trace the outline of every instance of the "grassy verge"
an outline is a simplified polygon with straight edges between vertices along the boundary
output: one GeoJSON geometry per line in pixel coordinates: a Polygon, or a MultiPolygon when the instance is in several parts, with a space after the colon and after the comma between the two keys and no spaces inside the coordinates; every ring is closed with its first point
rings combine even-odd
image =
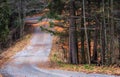
{"type": "Polygon", "coordinates": [[[52,63],[51,64],[55,66],[52,66],[49,68],[53,69],[51,68],[57,69],[71,71],[83,72],[88,73],[93,73],[106,74],[115,75],[119,75],[120,77],[120,68],[112,67],[114,66],[109,67],[105,66],[98,66],[85,64],[81,65],[83,64],[79,65],[74,65],[65,63],[58,61],[51,61],[52,63]],[[54,63],[55,64],[53,64],[53,63],[54,63]]]}
{"type": "Polygon", "coordinates": [[[2,52],[4,53],[0,54],[0,69],[4,64],[4,63],[10,60],[10,58],[18,52],[20,51],[28,45],[30,41],[30,39],[32,35],[33,34],[28,34],[26,35],[22,38],[19,40],[13,45],[9,48],[3,51],[2,52]]]}

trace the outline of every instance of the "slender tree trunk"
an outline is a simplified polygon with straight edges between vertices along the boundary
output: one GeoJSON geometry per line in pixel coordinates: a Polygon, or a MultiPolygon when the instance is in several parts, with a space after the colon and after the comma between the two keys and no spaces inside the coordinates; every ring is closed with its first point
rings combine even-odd
{"type": "Polygon", "coordinates": [[[88,33],[89,37],[88,35],[88,40],[89,52],[90,56],[89,54],[91,60],[91,31],[89,29],[88,33]]]}
{"type": "Polygon", "coordinates": [[[91,64],[91,60],[89,48],[88,39],[88,34],[86,25],[86,21],[85,8],[85,0],[83,0],[83,12],[84,22],[85,34],[87,46],[87,53],[88,63],[91,64]]]}
{"type": "Polygon", "coordinates": [[[101,36],[102,40],[101,38],[102,42],[102,45],[101,58],[102,65],[106,64],[105,63],[105,59],[106,47],[106,30],[105,17],[105,12],[104,14],[105,10],[104,12],[105,3],[104,5],[104,0],[102,1],[103,7],[103,14],[102,18],[103,16],[102,21],[102,33],[101,31],[102,38],[101,36]]]}
{"type": "Polygon", "coordinates": [[[18,15],[19,21],[19,25],[18,23],[19,27],[19,32],[20,30],[19,35],[20,38],[22,34],[22,29],[21,24],[22,26],[21,22],[22,24],[21,13],[21,0],[20,0],[17,7],[18,15]]]}
{"type": "MultiPolygon", "coordinates": [[[[82,55],[81,61],[82,59],[81,63],[84,64],[86,63],[86,56],[84,48],[84,41],[85,37],[84,39],[85,35],[84,30],[81,29],[81,35],[80,33],[81,37],[81,57],[82,55]]],[[[84,27],[84,23],[82,18],[82,25],[81,23],[82,27],[81,25],[82,29],[84,27]]]]}
{"type": "Polygon", "coordinates": [[[112,64],[113,62],[114,64],[114,48],[115,50],[114,43],[114,26],[113,13],[113,0],[111,0],[111,38],[110,42],[111,40],[110,45],[110,49],[111,47],[110,52],[110,58],[112,59],[110,59],[112,64]]]}
{"type": "Polygon", "coordinates": [[[95,15],[96,24],[95,31],[94,44],[94,48],[93,53],[92,62],[97,63],[98,63],[98,49],[97,49],[99,42],[98,43],[99,39],[98,41],[99,37],[99,32],[100,34],[100,43],[101,41],[101,32],[100,27],[101,25],[99,20],[100,16],[98,14],[96,17],[95,15]]]}
{"type": "Polygon", "coordinates": [[[120,32],[118,37],[119,45],[119,61],[120,59],[120,32]]]}
{"type": "MultiPolygon", "coordinates": [[[[110,25],[110,0],[106,0],[108,1],[108,6],[107,11],[108,15],[107,16],[107,21],[108,25],[107,23],[108,27],[109,25],[108,30],[109,28],[108,33],[109,35],[111,31],[110,28],[111,30],[110,25]]],[[[108,66],[109,64],[110,66],[110,42],[107,43],[108,47],[108,51],[107,49],[108,52],[106,53],[107,57],[107,61],[106,61],[108,66]]],[[[109,41],[109,38],[108,39],[109,41]]]]}
{"type": "MultiPolygon", "coordinates": [[[[91,60],[91,30],[88,30],[88,41],[89,49],[89,53],[90,55],[89,54],[91,60]]],[[[88,28],[89,27],[91,26],[90,22],[90,18],[89,17],[92,17],[90,16],[91,14],[91,8],[89,8],[91,3],[92,2],[88,3],[87,12],[89,13],[88,17],[88,21],[87,20],[88,24],[88,28]]]]}
{"type": "Polygon", "coordinates": [[[97,51],[98,39],[98,32],[96,27],[95,32],[94,43],[94,47],[92,60],[93,63],[97,63],[97,59],[98,55],[97,56],[97,51]]]}
{"type": "Polygon", "coordinates": [[[70,63],[74,64],[78,64],[78,50],[77,39],[76,26],[76,22],[74,18],[71,17],[74,16],[75,16],[75,7],[74,0],[71,0],[70,3],[70,14],[71,16],[70,21],[69,34],[69,44],[70,58],[70,63]]]}
{"type": "Polygon", "coordinates": [[[20,28],[21,26],[20,36],[23,36],[24,30],[24,24],[25,26],[24,21],[24,6],[23,2],[24,4],[23,0],[20,0],[20,7],[21,19],[21,23],[20,28]]]}

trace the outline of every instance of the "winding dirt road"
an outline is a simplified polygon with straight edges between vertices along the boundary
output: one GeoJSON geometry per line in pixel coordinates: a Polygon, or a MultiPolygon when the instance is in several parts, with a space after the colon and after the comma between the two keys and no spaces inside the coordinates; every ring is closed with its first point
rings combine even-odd
{"type": "Polygon", "coordinates": [[[16,54],[16,55],[12,57],[10,61],[7,63],[6,64],[1,70],[0,68],[0,71],[3,75],[5,77],[117,77],[115,76],[108,75],[96,74],[88,74],[76,72],[65,71],[59,70],[51,70],[41,69],[37,67],[37,63],[43,62],[48,60],[48,56],[49,56],[52,44],[52,36],[49,34],[41,31],[39,27],[37,27],[36,26],[35,31],[31,40],[31,42],[29,46],[25,48],[20,52],[16,54]]]}

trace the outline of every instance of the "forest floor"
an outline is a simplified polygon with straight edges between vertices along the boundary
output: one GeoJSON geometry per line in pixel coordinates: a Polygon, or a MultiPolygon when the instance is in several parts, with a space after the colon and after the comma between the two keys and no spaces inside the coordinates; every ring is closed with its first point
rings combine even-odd
{"type": "MultiPolygon", "coordinates": [[[[7,74],[8,73],[12,75],[14,76],[12,77],[16,77],[17,74],[17,77],[38,77],[42,76],[43,77],[97,77],[95,76],[102,77],[114,77],[116,76],[106,75],[104,74],[113,74],[118,75],[120,74],[120,70],[119,68],[107,67],[99,67],[92,65],[93,66],[85,65],[76,65],[66,64],[59,61],[58,57],[56,57],[56,53],[58,54],[62,54],[57,52],[58,48],[56,44],[57,41],[55,37],[53,39],[52,48],[50,56],[50,60],[47,62],[40,61],[49,57],[45,55],[49,55],[50,54],[46,52],[48,51],[49,53],[49,49],[51,46],[51,42],[50,44],[46,44],[52,41],[51,39],[52,37],[50,35],[40,31],[39,33],[39,31],[33,35],[35,35],[36,36],[32,37],[34,39],[31,39],[33,41],[32,45],[28,45],[30,46],[26,45],[29,44],[30,41],[30,35],[27,36],[26,41],[25,39],[20,42],[16,43],[13,47],[14,48],[8,49],[4,55],[4,56],[8,55],[8,57],[5,57],[2,63],[2,58],[0,64],[2,64],[7,61],[9,60],[11,61],[7,63],[9,64],[2,70],[6,71],[5,69],[7,69],[7,74]],[[36,65],[35,66],[36,62],[41,62],[36,64],[40,67],[38,68],[36,65]],[[26,50],[22,50],[22,49],[27,46],[28,47],[24,49],[26,50]],[[14,59],[12,60],[8,59],[11,57],[14,59]],[[95,73],[103,73],[101,74],[93,74],[95,73]],[[92,74],[85,74],[87,73],[94,73],[92,74]],[[81,72],[85,72],[86,73],[81,73],[81,72]],[[17,53],[19,54],[15,55],[17,53]],[[17,52],[21,52],[19,53],[17,52]],[[35,61],[35,64],[34,63],[35,61]],[[65,71],[66,70],[68,71],[65,71]],[[75,72],[76,71],[78,72],[75,72]]],[[[42,23],[37,23],[39,24],[35,24],[32,26],[37,26],[41,24],[42,23]]],[[[43,22],[42,25],[47,23],[45,22],[43,22]]],[[[57,28],[57,30],[62,30],[58,28],[57,28]]],[[[7,77],[9,77],[8,75],[7,77]]]]}
{"type": "Polygon", "coordinates": [[[64,55],[60,52],[64,52],[60,50],[63,50],[59,47],[58,43],[55,43],[59,41],[57,37],[54,37],[53,39],[53,43],[51,52],[50,57],[50,61],[48,63],[49,66],[46,66],[46,68],[53,69],[57,69],[71,71],[83,72],[88,73],[98,73],[103,74],[116,75],[120,76],[120,67],[114,66],[101,66],[91,65],[85,64],[81,65],[83,64],[78,65],[74,65],[62,62],[64,61],[62,60],[61,60],[63,56],[64,55]]]}

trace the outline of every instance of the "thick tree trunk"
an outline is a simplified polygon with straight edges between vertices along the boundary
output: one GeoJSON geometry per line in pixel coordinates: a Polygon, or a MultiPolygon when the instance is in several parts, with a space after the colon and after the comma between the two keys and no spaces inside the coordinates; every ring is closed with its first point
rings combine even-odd
{"type": "MultiPolygon", "coordinates": [[[[77,38],[76,26],[76,22],[74,18],[71,17],[70,21],[69,34],[69,44],[70,58],[70,63],[74,64],[78,64],[78,51],[77,38]]],[[[74,0],[71,0],[70,3],[70,14],[71,16],[75,16],[75,10],[74,6],[75,8],[74,0]]]]}

